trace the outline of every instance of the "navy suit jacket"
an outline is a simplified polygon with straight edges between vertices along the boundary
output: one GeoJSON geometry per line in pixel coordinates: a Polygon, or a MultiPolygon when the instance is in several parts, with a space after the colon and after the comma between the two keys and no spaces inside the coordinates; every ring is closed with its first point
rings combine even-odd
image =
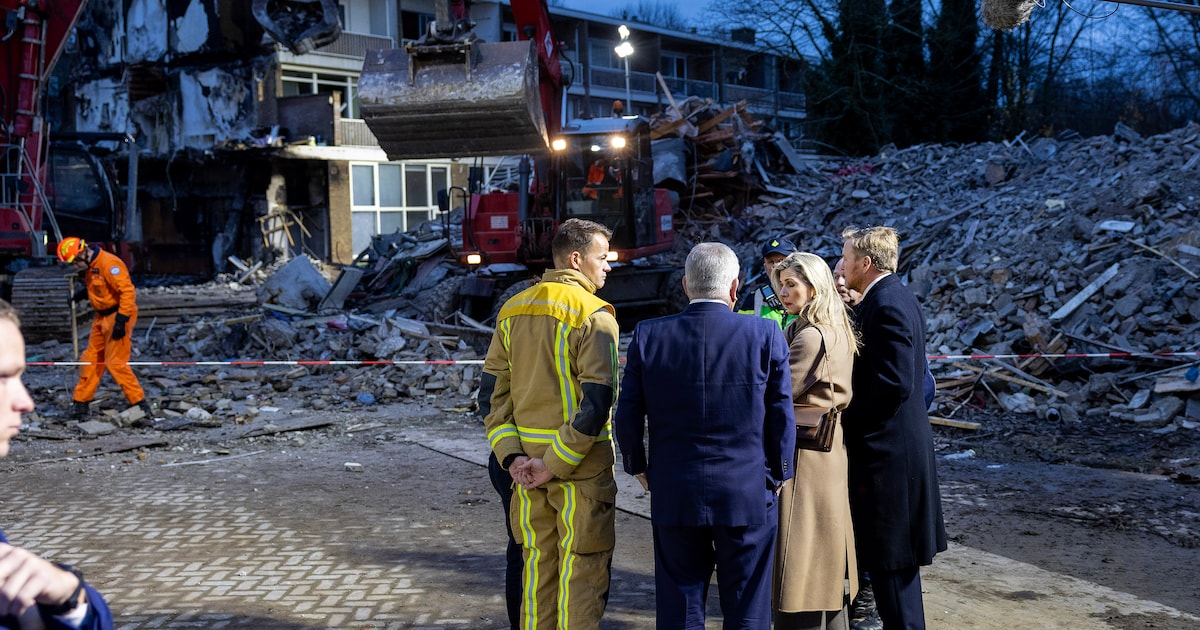
{"type": "Polygon", "coordinates": [[[680,314],[638,323],[630,343],[614,421],[614,430],[627,474],[646,473],[652,494],[651,523],[662,526],[745,526],[766,522],[774,485],[792,477],[795,435],[787,342],[776,322],[751,315],[737,314],[718,302],[692,303],[680,314]],[[648,454],[643,438],[648,425],[648,454]]]}
{"type": "MultiPolygon", "coordinates": [[[[80,630],[112,630],[114,626],[112,615],[103,597],[92,587],[85,583],[84,587],[86,591],[89,605],[89,612],[82,625],[80,630]]],[[[55,617],[43,614],[42,619],[47,630],[67,630],[69,627],[62,623],[55,617]]],[[[0,616],[0,629],[5,630],[16,627],[16,622],[12,617],[0,616]]],[[[7,543],[4,533],[0,530],[0,542],[7,543]]]]}

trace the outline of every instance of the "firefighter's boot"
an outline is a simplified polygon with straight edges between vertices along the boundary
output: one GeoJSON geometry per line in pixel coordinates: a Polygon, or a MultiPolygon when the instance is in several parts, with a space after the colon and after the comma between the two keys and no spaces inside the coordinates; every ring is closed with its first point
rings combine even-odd
{"type": "Polygon", "coordinates": [[[83,421],[89,416],[89,407],[90,403],[86,402],[74,401],[68,418],[73,421],[83,421]]]}

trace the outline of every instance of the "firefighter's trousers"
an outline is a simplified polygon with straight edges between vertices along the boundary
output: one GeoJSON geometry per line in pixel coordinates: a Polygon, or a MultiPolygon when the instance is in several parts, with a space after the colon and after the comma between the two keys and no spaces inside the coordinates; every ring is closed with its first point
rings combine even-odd
{"type": "Polygon", "coordinates": [[[593,630],[598,628],[607,603],[613,550],[615,545],[615,508],[614,503],[594,500],[580,491],[580,486],[589,482],[553,480],[529,491],[517,484],[510,511],[513,533],[523,545],[524,560],[521,613],[521,630],[593,630]]]}
{"type": "Polygon", "coordinates": [[[131,356],[132,338],[137,319],[136,312],[127,322],[125,336],[118,340],[111,339],[116,313],[108,315],[97,315],[93,321],[87,345],[80,358],[85,365],[81,366],[79,379],[74,392],[74,401],[91,403],[104,372],[109,372],[120,387],[131,405],[141,402],[145,397],[144,392],[128,363],[131,356]]]}

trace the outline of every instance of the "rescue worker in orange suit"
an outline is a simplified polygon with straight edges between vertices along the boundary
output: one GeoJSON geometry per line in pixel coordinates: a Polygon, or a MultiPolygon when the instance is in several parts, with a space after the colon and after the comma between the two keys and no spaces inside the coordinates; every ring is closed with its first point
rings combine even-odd
{"type": "Polygon", "coordinates": [[[77,420],[85,419],[103,374],[108,371],[123,391],[130,404],[141,407],[147,422],[152,416],[151,409],[143,390],[128,363],[131,356],[131,338],[137,319],[136,291],[125,263],[118,257],[76,237],[67,237],[59,243],[57,254],[60,261],[72,265],[86,274],[84,282],[90,303],[95,313],[87,346],[81,357],[80,377],[74,391],[71,418],[77,420]]]}
{"type": "Polygon", "coordinates": [[[617,190],[613,195],[614,200],[622,197],[623,191],[621,187],[621,175],[619,169],[609,165],[606,158],[600,157],[590,165],[585,185],[582,189],[583,195],[589,199],[598,199],[597,187],[603,185],[617,185],[617,190]]]}

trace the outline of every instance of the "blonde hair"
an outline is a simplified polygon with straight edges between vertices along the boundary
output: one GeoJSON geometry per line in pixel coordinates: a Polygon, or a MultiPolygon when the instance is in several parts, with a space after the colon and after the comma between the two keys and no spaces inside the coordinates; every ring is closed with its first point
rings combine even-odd
{"type": "Polygon", "coordinates": [[[10,321],[19,329],[21,324],[20,323],[19,315],[14,307],[6,301],[0,299],[0,321],[10,321]]]}
{"type": "Polygon", "coordinates": [[[870,258],[873,264],[878,271],[885,273],[895,273],[898,266],[899,244],[898,235],[895,229],[890,227],[876,226],[859,229],[851,227],[844,230],[842,234],[844,241],[849,242],[858,256],[870,258]]]}
{"type": "Polygon", "coordinates": [[[833,276],[828,264],[817,255],[805,252],[798,252],[790,255],[776,265],[771,275],[771,282],[778,294],[782,273],[787,270],[794,270],[814,291],[813,297],[800,311],[797,317],[813,325],[818,325],[842,332],[851,342],[853,353],[857,355],[861,342],[850,319],[848,311],[836,289],[833,276]]]}

